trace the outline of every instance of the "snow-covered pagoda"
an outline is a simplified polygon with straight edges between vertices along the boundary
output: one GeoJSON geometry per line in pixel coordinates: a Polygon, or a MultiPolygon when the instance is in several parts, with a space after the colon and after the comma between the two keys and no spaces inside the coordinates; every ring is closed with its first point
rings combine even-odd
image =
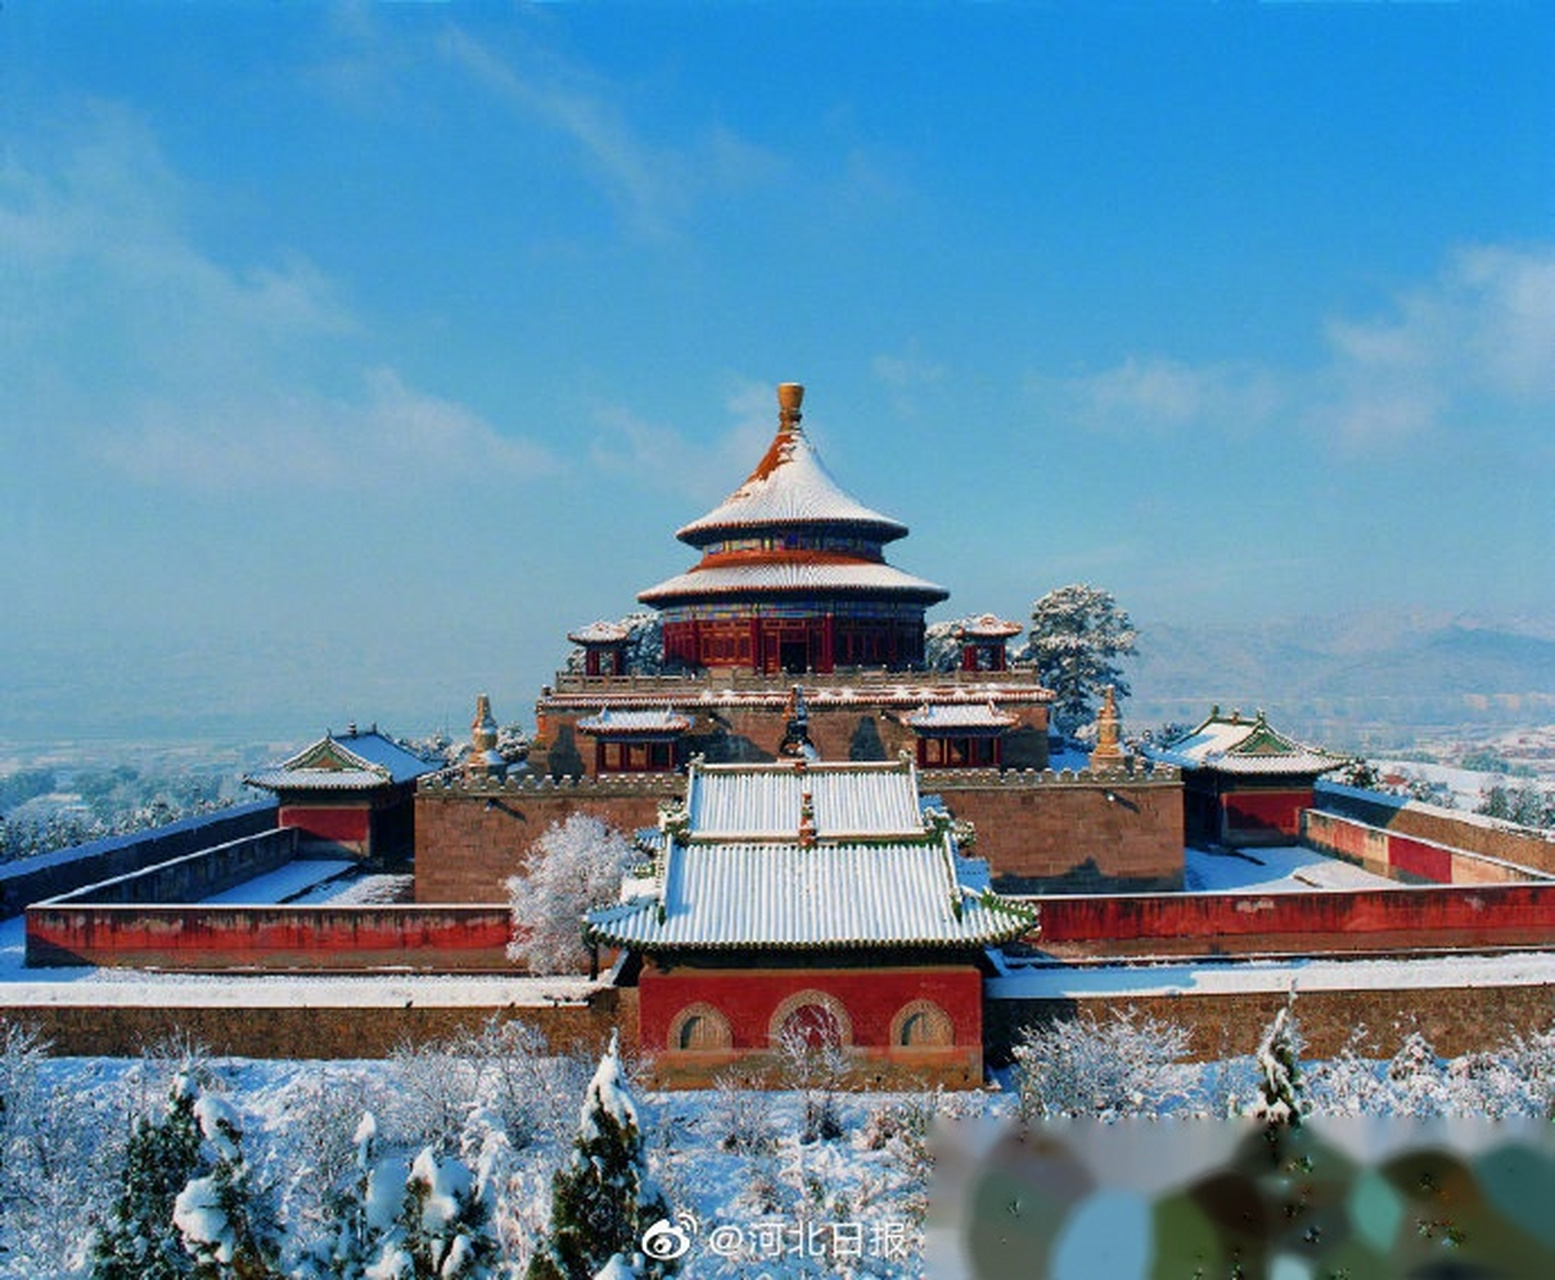
{"type": "Polygon", "coordinates": [[[1315,779],[1343,765],[1346,759],[1296,741],[1270,727],[1262,710],[1249,719],[1236,710],[1224,716],[1216,705],[1207,718],[1188,734],[1160,747],[1147,749],[1147,755],[1155,761],[1178,767],[1183,777],[1185,834],[1190,843],[1234,846],[1287,843],[1299,838],[1301,810],[1313,807],[1315,779]]]}
{"type": "Polygon", "coordinates": [[[920,665],[924,657],[924,612],[949,596],[944,588],[886,564],[883,545],[906,536],[908,527],[865,506],[840,488],[828,473],[801,425],[804,387],[787,382],[778,387],[779,425],[774,439],[750,476],[722,505],[677,531],[677,538],[700,551],[702,559],[688,571],[639,593],[639,600],[660,610],[666,659],[701,668],[738,668],[762,674],[830,672],[840,667],[873,666],[901,669],[920,665]]]}
{"type": "Polygon", "coordinates": [[[1030,911],[991,892],[987,864],[961,855],[949,815],[922,806],[914,763],[823,763],[800,759],[767,765],[690,765],[684,803],[664,807],[652,868],[625,886],[621,903],[589,913],[587,929],[592,943],[624,950],[617,981],[638,987],[640,1037],[664,1083],[704,1083],[737,1062],[755,1071],[775,1064],[785,1043],[829,1044],[843,1051],[865,1081],[920,1079],[973,1087],[982,1080],[982,985],[989,949],[1033,931],[1030,911]]]}

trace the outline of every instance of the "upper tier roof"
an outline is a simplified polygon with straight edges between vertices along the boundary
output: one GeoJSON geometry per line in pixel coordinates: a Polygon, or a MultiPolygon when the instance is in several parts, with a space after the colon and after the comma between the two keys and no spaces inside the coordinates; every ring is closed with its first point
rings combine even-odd
{"type": "Polygon", "coordinates": [[[907,536],[907,526],[865,506],[843,490],[829,474],[800,425],[802,389],[795,384],[783,384],[779,389],[781,412],[779,429],[764,456],[748,478],[723,504],[677,531],[677,537],[698,548],[727,535],[770,528],[793,529],[806,526],[845,527],[885,542],[907,536]]]}
{"type": "Polygon", "coordinates": [[[919,837],[925,829],[918,802],[917,778],[910,762],[865,765],[839,762],[807,762],[802,766],[709,765],[693,762],[688,776],[687,809],[693,828],[703,838],[793,839],[799,828],[804,797],[810,797],[816,829],[820,838],[919,837]]]}

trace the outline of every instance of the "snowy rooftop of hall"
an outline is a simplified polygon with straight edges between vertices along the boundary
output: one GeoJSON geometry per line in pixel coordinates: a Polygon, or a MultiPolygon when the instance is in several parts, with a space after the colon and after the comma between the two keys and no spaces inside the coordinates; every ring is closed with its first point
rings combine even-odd
{"type": "Polygon", "coordinates": [[[1250,720],[1235,711],[1224,717],[1216,706],[1206,720],[1187,735],[1164,746],[1145,749],[1149,758],[1187,770],[1208,769],[1221,773],[1256,775],[1281,774],[1319,774],[1343,766],[1345,759],[1292,740],[1269,726],[1261,710],[1250,720]]]}
{"type": "Polygon", "coordinates": [[[921,837],[926,829],[919,809],[917,775],[910,760],[884,765],[831,762],[779,765],[710,765],[694,761],[688,772],[687,815],[694,840],[794,840],[799,830],[804,795],[810,796],[817,839],[831,840],[853,838],[921,837]]]}
{"type": "Polygon", "coordinates": [[[944,732],[954,731],[971,732],[998,732],[1017,724],[1017,716],[1000,710],[991,702],[979,703],[944,703],[926,704],[906,717],[905,723],[915,731],[944,732]]]}
{"type": "Polygon", "coordinates": [[[754,592],[799,592],[856,590],[942,600],[950,594],[943,587],[884,563],[847,560],[834,562],[790,558],[744,563],[736,563],[694,568],[638,593],[638,599],[646,603],[671,600],[684,595],[733,595],[754,592]]]}
{"type": "Polygon", "coordinates": [[[781,413],[779,430],[762,459],[746,481],[717,508],[678,530],[676,537],[699,546],[726,532],[750,529],[810,525],[852,526],[884,542],[905,536],[908,527],[866,506],[844,491],[828,472],[800,425],[803,388],[795,384],[783,384],[778,390],[781,413]]]}
{"type": "Polygon", "coordinates": [[[603,708],[596,714],[577,721],[577,728],[586,733],[607,736],[614,734],[675,734],[687,731],[691,726],[691,720],[672,708],[603,708]]]}
{"type": "Polygon", "coordinates": [[[794,842],[671,843],[660,892],[589,914],[591,933],[606,943],[649,949],[732,949],[752,946],[791,949],[894,945],[977,949],[1019,936],[1031,927],[1031,917],[1017,905],[980,892],[958,880],[958,859],[946,842],[921,839],[909,841],[822,843],[810,848],[794,842]]]}

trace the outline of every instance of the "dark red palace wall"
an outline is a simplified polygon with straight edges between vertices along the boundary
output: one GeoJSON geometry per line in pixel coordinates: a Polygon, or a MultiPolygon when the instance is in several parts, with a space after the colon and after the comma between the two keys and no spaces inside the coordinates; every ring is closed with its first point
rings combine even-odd
{"type": "Polygon", "coordinates": [[[815,1002],[835,1011],[846,1030],[843,1040],[864,1083],[909,1078],[971,1088],[982,1081],[982,975],[974,964],[851,968],[714,970],[680,966],[665,974],[647,963],[641,974],[639,988],[640,1044],[655,1057],[655,1072],[662,1084],[695,1085],[726,1071],[765,1076],[782,1070],[773,1039],[785,1016],[801,1005],[815,1002]],[[722,1020],[727,1029],[726,1043],[688,1050],[678,1047],[685,1017],[693,1013],[722,1020]],[[905,1022],[919,1012],[942,1032],[935,1043],[899,1044],[905,1022]]]}

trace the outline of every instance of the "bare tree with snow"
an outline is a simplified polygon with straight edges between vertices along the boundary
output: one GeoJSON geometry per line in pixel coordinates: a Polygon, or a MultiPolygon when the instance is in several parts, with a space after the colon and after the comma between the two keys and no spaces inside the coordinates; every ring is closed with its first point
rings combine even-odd
{"type": "Polygon", "coordinates": [[[625,872],[638,855],[627,836],[596,818],[575,813],[563,822],[553,822],[529,850],[526,867],[506,881],[515,933],[507,954],[536,974],[575,973],[585,968],[587,957],[582,938],[583,915],[590,909],[615,901],[625,872]]]}

